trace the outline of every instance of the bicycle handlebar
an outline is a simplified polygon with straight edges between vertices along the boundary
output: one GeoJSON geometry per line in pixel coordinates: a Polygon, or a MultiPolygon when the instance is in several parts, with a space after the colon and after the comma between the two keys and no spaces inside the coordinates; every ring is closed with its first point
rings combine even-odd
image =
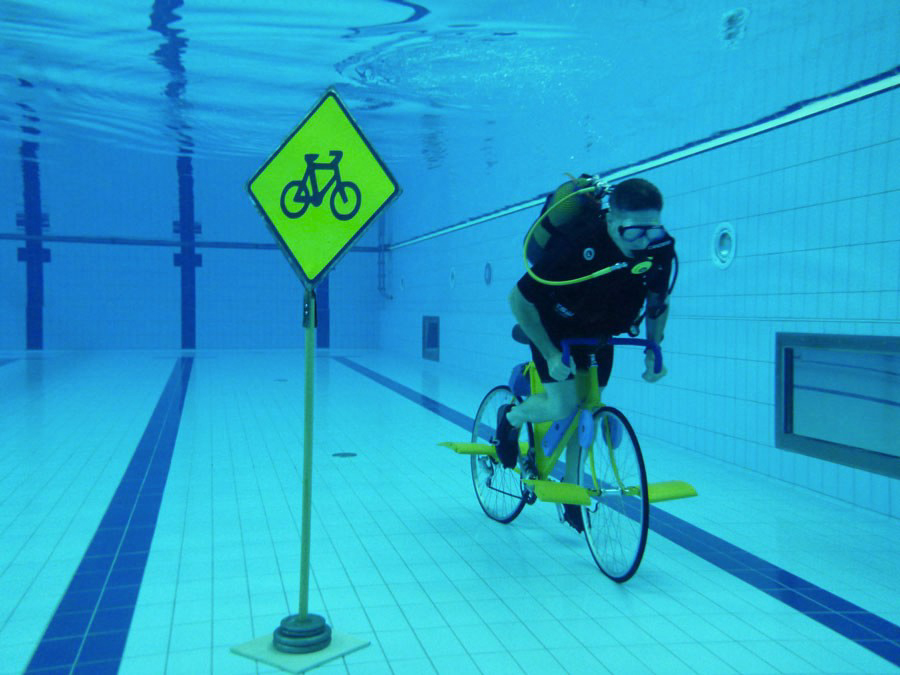
{"type": "Polygon", "coordinates": [[[580,338],[576,339],[562,339],[561,344],[563,350],[562,355],[562,360],[565,365],[569,365],[569,360],[571,347],[578,346],[624,345],[643,346],[652,349],[654,356],[654,374],[658,374],[662,368],[662,354],[661,349],[657,343],[651,340],[635,338],[610,338],[606,339],[596,338],[580,338]]]}

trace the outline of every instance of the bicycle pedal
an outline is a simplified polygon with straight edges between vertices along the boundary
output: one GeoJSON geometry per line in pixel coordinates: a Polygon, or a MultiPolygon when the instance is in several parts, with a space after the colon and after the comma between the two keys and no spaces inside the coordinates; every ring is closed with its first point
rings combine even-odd
{"type": "Polygon", "coordinates": [[[652,503],[671,500],[693,497],[698,495],[696,489],[690,484],[683,481],[675,480],[648,484],[648,501],[652,503]]]}
{"type": "Polygon", "coordinates": [[[451,442],[443,442],[437,444],[448,448],[459,454],[468,455],[484,455],[498,462],[495,443],[492,439],[491,443],[473,443],[451,442]]]}

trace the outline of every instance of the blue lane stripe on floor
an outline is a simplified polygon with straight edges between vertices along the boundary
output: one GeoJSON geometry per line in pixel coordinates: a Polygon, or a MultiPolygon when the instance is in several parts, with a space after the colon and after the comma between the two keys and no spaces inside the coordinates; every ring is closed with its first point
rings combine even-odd
{"type": "Polygon", "coordinates": [[[25,673],[117,673],[120,664],[158,517],[193,363],[193,358],[180,358],[176,363],[142,437],[104,516],[72,580],[31,659],[25,673]]]}
{"type": "MultiPolygon", "coordinates": [[[[696,555],[822,624],[900,667],[900,627],[832,593],[652,505],[648,525],[653,532],[667,538],[696,555]]],[[[384,376],[344,357],[334,357],[339,362],[470,432],[474,423],[473,419],[384,376]]],[[[558,478],[563,476],[559,464],[553,474],[558,478]]]]}
{"type": "Polygon", "coordinates": [[[468,430],[472,429],[473,419],[448,407],[443,404],[374,371],[352,361],[345,357],[334,357],[335,360],[403,396],[409,400],[439,415],[448,421],[468,430]]]}
{"type": "Polygon", "coordinates": [[[0,359],[0,367],[1,367],[14,362],[18,360],[19,359],[0,359]]]}

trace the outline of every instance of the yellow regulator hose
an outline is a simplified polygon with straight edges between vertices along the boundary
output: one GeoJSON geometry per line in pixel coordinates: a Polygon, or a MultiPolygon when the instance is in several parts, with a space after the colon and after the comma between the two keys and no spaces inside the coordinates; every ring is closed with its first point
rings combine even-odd
{"type": "MultiPolygon", "coordinates": [[[[538,225],[542,219],[548,216],[556,208],[568,200],[576,196],[596,191],[596,186],[591,186],[574,191],[553,204],[534,221],[525,238],[523,249],[523,257],[527,273],[538,283],[551,286],[558,286],[573,285],[606,275],[614,271],[629,267],[629,263],[621,262],[598,270],[588,275],[573,279],[560,281],[552,281],[539,277],[530,267],[527,254],[528,246],[538,225]]],[[[648,260],[643,260],[632,267],[632,274],[641,274],[652,268],[652,262],[648,260]]]]}

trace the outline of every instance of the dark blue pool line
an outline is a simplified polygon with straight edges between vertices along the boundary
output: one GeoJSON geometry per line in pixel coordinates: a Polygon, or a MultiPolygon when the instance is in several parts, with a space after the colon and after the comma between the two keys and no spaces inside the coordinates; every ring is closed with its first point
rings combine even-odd
{"type": "Polygon", "coordinates": [[[15,362],[17,359],[0,359],[0,367],[4,366],[11,363],[15,362]]]}
{"type": "Polygon", "coordinates": [[[71,582],[32,657],[25,673],[57,674],[65,673],[116,673],[119,669],[153,536],[168,474],[193,362],[193,358],[179,358],[133,456],[102,520],[71,582]]]}
{"type": "Polygon", "coordinates": [[[339,362],[399,394],[430,411],[435,413],[452,423],[470,431],[474,422],[473,419],[448,407],[443,404],[361,365],[356,363],[345,357],[333,357],[339,362]]]}
{"type": "MultiPolygon", "coordinates": [[[[651,505],[650,529],[740,579],[891,662],[900,667],[900,627],[842,598],[656,507],[651,505]]],[[[334,357],[337,361],[470,432],[474,423],[473,419],[384,376],[344,357],[334,357]]]]}

